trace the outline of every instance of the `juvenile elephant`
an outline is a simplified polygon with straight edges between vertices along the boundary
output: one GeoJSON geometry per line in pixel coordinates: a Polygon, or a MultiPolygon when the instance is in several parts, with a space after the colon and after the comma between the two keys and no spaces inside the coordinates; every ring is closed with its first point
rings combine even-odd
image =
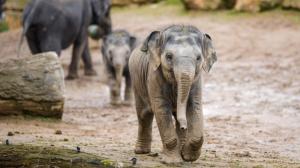
{"type": "Polygon", "coordinates": [[[139,125],[138,130],[138,136],[135,149],[135,154],[142,154],[149,153],[151,149],[152,126],[153,116],[155,116],[163,144],[162,161],[168,163],[174,163],[184,161],[194,161],[198,159],[203,141],[203,119],[201,98],[202,96],[201,85],[201,68],[208,73],[213,64],[217,59],[210,35],[201,32],[196,28],[192,26],[173,25],[161,31],[154,31],[148,36],[141,46],[134,50],[129,61],[129,68],[132,79],[139,125]],[[172,114],[175,120],[176,128],[173,123],[172,114]]]}
{"type": "Polygon", "coordinates": [[[108,77],[110,89],[111,99],[111,105],[117,105],[121,103],[121,96],[120,91],[123,77],[125,77],[125,81],[126,85],[125,90],[125,100],[124,104],[130,105],[132,100],[132,92],[131,81],[129,72],[128,63],[129,58],[132,51],[135,47],[136,41],[136,37],[130,35],[127,31],[123,30],[117,30],[106,36],[103,40],[103,44],[101,49],[108,77]]]}
{"type": "Polygon", "coordinates": [[[19,50],[25,35],[30,49],[33,54],[50,51],[53,51],[60,55],[62,49],[65,49],[73,44],[72,58],[67,79],[73,79],[78,78],[78,70],[80,58],[82,58],[84,65],[85,75],[96,75],[96,72],[93,67],[88,45],[88,29],[89,25],[94,24],[99,26],[103,35],[105,35],[111,32],[110,4],[111,5],[110,0],[32,0],[26,7],[23,14],[23,32],[19,46],[19,50]]]}

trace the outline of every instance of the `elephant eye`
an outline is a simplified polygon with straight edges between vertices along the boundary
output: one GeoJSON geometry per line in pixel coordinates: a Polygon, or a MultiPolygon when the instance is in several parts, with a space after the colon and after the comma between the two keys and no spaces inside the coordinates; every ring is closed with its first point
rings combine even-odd
{"type": "Polygon", "coordinates": [[[168,61],[172,61],[173,57],[173,54],[172,53],[168,53],[166,54],[166,58],[168,61]]]}
{"type": "Polygon", "coordinates": [[[196,57],[197,61],[201,60],[201,56],[199,55],[196,57]]]}

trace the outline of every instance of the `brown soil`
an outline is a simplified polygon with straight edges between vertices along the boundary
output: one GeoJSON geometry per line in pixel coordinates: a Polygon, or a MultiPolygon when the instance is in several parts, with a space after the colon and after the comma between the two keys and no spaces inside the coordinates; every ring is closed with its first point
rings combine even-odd
{"type": "MultiPolygon", "coordinates": [[[[200,159],[192,163],[184,163],[181,167],[300,167],[300,49],[300,26],[281,15],[267,15],[263,17],[248,16],[231,19],[224,18],[211,14],[197,14],[177,15],[167,11],[167,15],[147,14],[135,13],[135,8],[129,9],[116,10],[113,14],[114,27],[126,29],[135,34],[142,40],[152,30],[172,24],[192,24],[211,35],[214,41],[218,55],[218,61],[209,74],[205,74],[203,92],[205,124],[205,141],[200,159]]],[[[95,77],[85,77],[80,70],[80,79],[73,81],[66,81],[66,99],[65,110],[62,121],[39,118],[23,117],[0,117],[0,141],[4,143],[6,139],[15,144],[23,143],[27,144],[66,147],[73,149],[79,145],[82,151],[99,155],[120,162],[128,161],[133,157],[137,157],[137,167],[146,167],[167,166],[160,163],[159,157],[143,155],[135,155],[133,151],[137,132],[137,120],[134,107],[110,107],[109,102],[109,96],[108,87],[105,83],[105,75],[103,71],[100,51],[97,47],[93,52],[94,63],[99,75],[95,77]],[[15,136],[7,136],[7,132],[13,132],[15,136]],[[56,130],[61,130],[62,134],[56,134],[56,130]]],[[[15,50],[21,30],[0,34],[0,41],[1,61],[16,56],[15,50]]],[[[154,125],[152,153],[159,153],[161,146],[160,136],[156,125],[154,125]]],[[[65,50],[61,59],[67,74],[67,67],[70,61],[70,50],[65,50]]],[[[29,51],[25,45],[22,53],[26,55],[29,51]]],[[[148,7],[155,11],[155,6],[148,7]]]]}

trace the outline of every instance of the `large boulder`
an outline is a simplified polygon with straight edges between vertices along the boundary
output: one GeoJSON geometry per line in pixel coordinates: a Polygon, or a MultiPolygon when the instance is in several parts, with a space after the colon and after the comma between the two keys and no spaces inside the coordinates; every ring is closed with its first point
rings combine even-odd
{"type": "Polygon", "coordinates": [[[43,116],[48,117],[61,118],[63,113],[64,103],[64,92],[65,88],[64,83],[64,72],[57,56],[54,52],[40,54],[17,59],[11,59],[5,62],[0,63],[0,115],[19,114],[24,114],[43,116]]]}
{"type": "Polygon", "coordinates": [[[236,0],[182,0],[182,1],[184,4],[186,9],[191,10],[212,10],[228,8],[228,9],[233,8],[236,0]]]}
{"type": "Polygon", "coordinates": [[[280,5],[282,1],[283,0],[237,0],[235,7],[236,10],[239,11],[254,12],[258,12],[274,8],[280,5]]]}
{"type": "Polygon", "coordinates": [[[300,0],[283,0],[282,7],[286,9],[291,9],[300,10],[300,0]]]}

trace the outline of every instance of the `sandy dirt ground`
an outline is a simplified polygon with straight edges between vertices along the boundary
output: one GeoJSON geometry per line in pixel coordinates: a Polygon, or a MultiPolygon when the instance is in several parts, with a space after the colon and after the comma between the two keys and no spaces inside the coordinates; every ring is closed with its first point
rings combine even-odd
{"type": "MultiPolygon", "coordinates": [[[[211,35],[215,44],[218,56],[218,61],[209,74],[205,74],[205,78],[203,86],[203,102],[205,126],[205,141],[200,159],[192,163],[185,163],[180,166],[183,167],[300,167],[300,25],[278,14],[261,17],[249,16],[232,19],[224,19],[218,15],[208,14],[175,14],[167,10],[165,15],[155,14],[143,14],[141,10],[132,9],[116,10],[113,14],[114,29],[123,28],[136,35],[142,40],[152,30],[165,27],[171,24],[192,24],[211,35]]],[[[98,76],[92,77],[83,76],[83,70],[80,71],[80,79],[73,81],[66,81],[66,97],[65,110],[62,121],[28,117],[0,117],[0,143],[8,139],[15,144],[51,145],[73,149],[77,146],[81,147],[82,151],[106,157],[119,162],[127,162],[133,157],[137,158],[137,167],[163,167],[168,166],[160,163],[159,157],[144,155],[135,155],[133,151],[137,133],[137,119],[134,107],[113,107],[109,105],[109,90],[105,82],[105,73],[103,73],[100,50],[95,46],[92,50],[95,68],[98,72],[98,76]],[[56,135],[55,130],[61,130],[63,135],[56,135]],[[8,131],[17,133],[13,136],[7,136],[8,131]]],[[[16,56],[15,50],[20,33],[19,30],[0,34],[0,61],[16,56]]],[[[153,134],[152,153],[159,153],[162,145],[156,124],[154,124],[153,134]]],[[[67,74],[67,67],[70,61],[70,49],[63,52],[61,60],[67,74]]],[[[29,51],[25,44],[22,52],[25,56],[29,51]]],[[[156,6],[150,6],[148,10],[156,11],[156,6]]]]}

